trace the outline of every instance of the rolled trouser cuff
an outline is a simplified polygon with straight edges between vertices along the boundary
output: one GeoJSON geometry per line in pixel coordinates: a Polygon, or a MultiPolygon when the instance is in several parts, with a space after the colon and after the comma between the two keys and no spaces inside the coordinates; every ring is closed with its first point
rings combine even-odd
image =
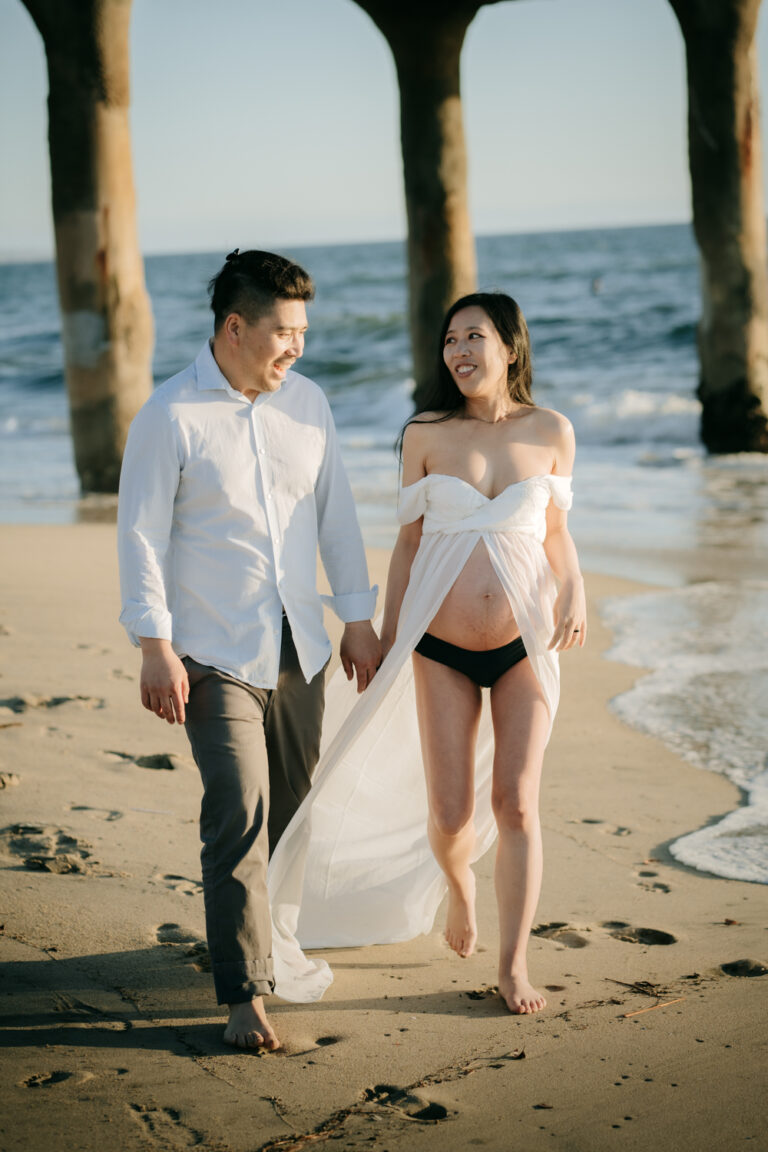
{"type": "Polygon", "coordinates": [[[255,997],[271,994],[274,988],[273,963],[271,957],[265,960],[236,962],[212,963],[212,971],[216,995],[218,1004],[233,1004],[247,1002],[255,997]]]}

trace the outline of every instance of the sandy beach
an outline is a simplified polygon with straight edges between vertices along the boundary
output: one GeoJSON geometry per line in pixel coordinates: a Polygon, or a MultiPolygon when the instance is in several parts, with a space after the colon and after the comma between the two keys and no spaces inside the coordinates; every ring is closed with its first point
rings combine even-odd
{"type": "MultiPolygon", "coordinates": [[[[480,942],[476,955],[462,962],[443,943],[440,916],[431,935],[403,944],[325,953],[337,978],[322,1002],[308,1007],[273,1002],[271,1011],[284,1048],[272,1055],[240,1054],[221,1043],[223,1017],[214,1000],[204,941],[197,824],[200,784],[184,735],[142,710],[137,699],[139,658],[120,629],[114,527],[107,524],[0,527],[0,774],[0,957],[3,962],[0,1058],[4,1086],[0,1152],[205,1149],[228,1152],[314,1147],[455,1152],[471,1148],[596,1152],[611,1148],[714,1152],[765,1145],[765,1016],[768,999],[765,886],[707,876],[677,864],[668,851],[669,842],[738,806],[738,791],[724,777],[698,770],[615,718],[608,701],[633,683],[639,671],[604,659],[611,640],[596,607],[603,597],[642,592],[644,585],[607,576],[588,576],[592,628],[588,647],[562,658],[563,699],[546,761],[542,800],[546,876],[530,958],[533,982],[547,989],[548,1008],[536,1017],[512,1018],[494,995],[497,941],[491,853],[478,865],[480,942]]],[[[372,577],[384,588],[388,553],[370,551],[372,577]]]]}

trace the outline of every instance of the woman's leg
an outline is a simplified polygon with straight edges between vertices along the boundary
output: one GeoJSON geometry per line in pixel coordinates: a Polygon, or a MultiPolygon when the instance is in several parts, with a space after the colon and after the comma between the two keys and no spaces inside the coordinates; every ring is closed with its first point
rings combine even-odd
{"type": "Polygon", "coordinates": [[[474,750],[481,708],[481,693],[479,687],[462,673],[414,653],[413,659],[416,700],[429,803],[429,840],[436,859],[445,874],[449,889],[449,901],[445,937],[451,948],[461,956],[469,956],[474,949],[477,934],[475,912],[475,882],[470,863],[475,841],[474,818],[474,750]]]}
{"type": "Polygon", "coordinates": [[[513,1013],[532,1013],[544,1008],[546,1001],[528,982],[527,947],[540,892],[542,869],[541,833],[538,808],[540,777],[549,724],[548,711],[542,691],[528,660],[524,659],[499,678],[491,689],[491,704],[495,738],[492,803],[499,833],[495,873],[500,933],[499,991],[513,1013]]]}

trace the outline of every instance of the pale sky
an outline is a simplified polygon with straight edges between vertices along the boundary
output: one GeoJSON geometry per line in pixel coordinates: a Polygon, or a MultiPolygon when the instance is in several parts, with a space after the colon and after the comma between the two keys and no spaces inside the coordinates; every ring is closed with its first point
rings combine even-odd
{"type": "MultiPolygon", "coordinates": [[[[396,81],[389,47],[367,15],[349,0],[134,0],[132,24],[132,143],[141,245],[145,253],[200,251],[403,238],[405,230],[396,81]]],[[[482,9],[469,29],[462,58],[462,88],[469,153],[470,209],[477,234],[690,220],[683,40],[667,0],[508,0],[482,9]]],[[[47,143],[47,82],[42,41],[20,0],[0,0],[0,259],[52,254],[47,143]]],[[[763,11],[759,33],[763,103],[768,117],[768,19],[763,11]]]]}

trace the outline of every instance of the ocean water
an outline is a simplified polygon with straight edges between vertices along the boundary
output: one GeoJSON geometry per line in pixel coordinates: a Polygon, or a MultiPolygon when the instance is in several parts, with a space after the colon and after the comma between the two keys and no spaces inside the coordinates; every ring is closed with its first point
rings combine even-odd
{"type": "MultiPolygon", "coordinates": [[[[491,237],[478,239],[479,286],[514,294],[526,314],[533,340],[536,400],[566,413],[576,430],[575,506],[569,520],[585,568],[659,584],[649,598],[623,598],[604,609],[617,636],[613,656],[653,671],[613,704],[624,720],[658,736],[703,768],[726,772],[743,790],[745,805],[715,829],[694,830],[672,848],[684,863],[737,878],[768,880],[768,831],[764,805],[765,663],[755,623],[765,618],[768,565],[768,460],[757,455],[708,458],[698,442],[696,327],[699,305],[697,254],[687,225],[491,237]],[[724,605],[732,612],[712,635],[709,612],[724,605]],[[701,633],[699,648],[685,640],[701,633]]],[[[291,254],[310,270],[318,283],[301,370],[318,381],[330,397],[367,544],[387,546],[394,541],[397,465],[392,444],[410,409],[405,250],[401,242],[292,249],[291,254]]],[[[0,522],[62,522],[108,518],[115,512],[112,498],[79,498],[69,436],[54,270],[51,264],[0,265],[0,522]]],[[[156,324],[154,375],[158,383],[191,361],[211,329],[205,285],[224,259],[219,253],[148,257],[145,268],[156,324]]]]}
{"type": "Polygon", "coordinates": [[[671,845],[672,854],[682,863],[726,877],[768,883],[768,628],[768,581],[705,581],[684,587],[605,601],[600,608],[604,619],[613,632],[614,644],[606,656],[649,671],[611,704],[615,712],[628,723],[660,739],[696,767],[725,774],[743,792],[744,806],[700,830],[692,831],[671,845]]]}

